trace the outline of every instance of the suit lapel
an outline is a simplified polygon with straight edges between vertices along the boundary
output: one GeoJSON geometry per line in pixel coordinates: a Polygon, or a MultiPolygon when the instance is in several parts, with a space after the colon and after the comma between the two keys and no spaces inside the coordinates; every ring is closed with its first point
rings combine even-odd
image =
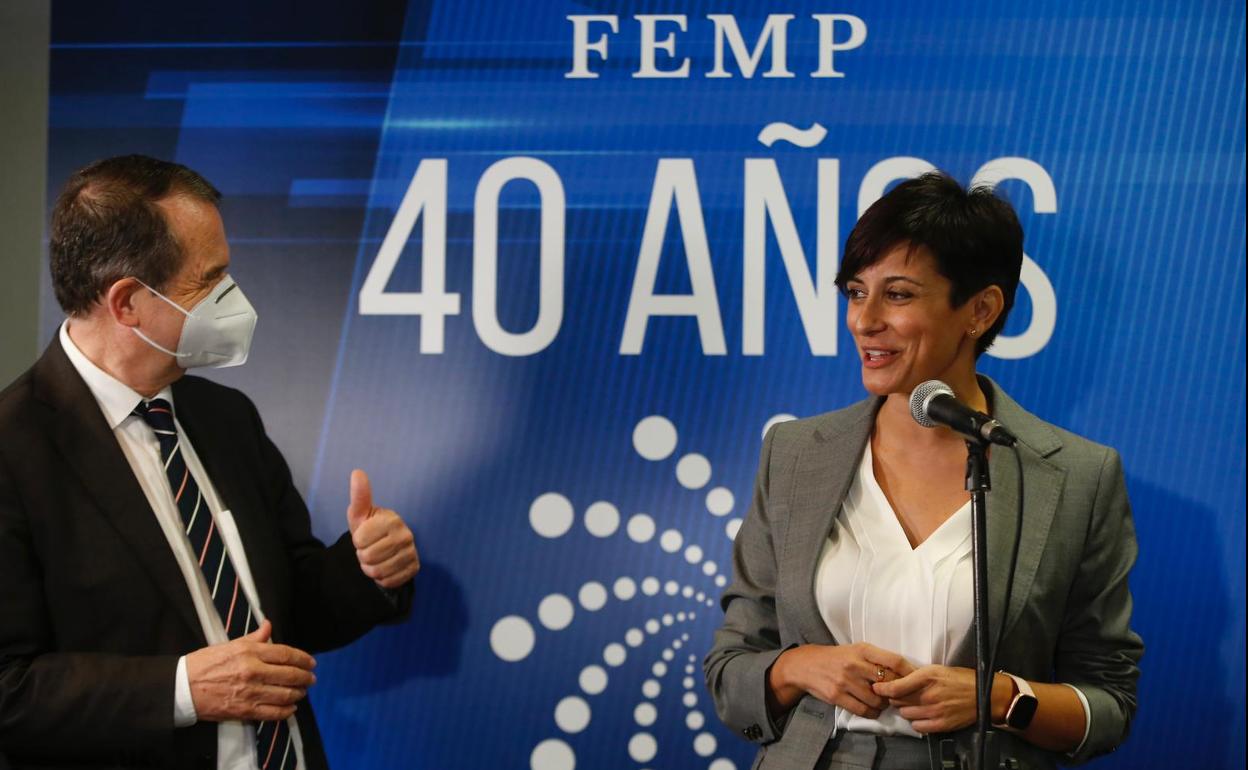
{"type": "Polygon", "coordinates": [[[243,481],[244,476],[237,462],[239,427],[232,424],[238,415],[220,413],[221,409],[202,396],[203,387],[193,388],[185,377],[173,385],[176,418],[187,436],[223,508],[229,511],[237,528],[251,575],[262,606],[268,614],[276,605],[266,592],[266,587],[273,585],[266,572],[271,560],[256,552],[259,543],[265,542],[253,512],[258,508],[250,489],[243,481]]]}
{"type": "Polygon", "coordinates": [[[146,497],[94,397],[67,357],[58,339],[54,339],[37,364],[35,374],[37,397],[54,408],[52,435],[68,466],[121,537],[132,549],[138,562],[196,637],[203,640],[203,632],[183,576],[177,565],[168,542],[146,497]]]}
{"type": "Polygon", "coordinates": [[[992,396],[993,416],[1013,431],[1020,441],[1017,451],[1021,459],[1025,478],[1023,504],[1023,527],[1008,610],[1004,605],[1011,555],[1018,524],[1019,479],[1016,459],[1011,450],[997,447],[990,452],[989,469],[992,488],[987,497],[989,602],[991,640],[995,643],[997,630],[1004,619],[1003,639],[1008,639],[1012,627],[1018,620],[1026,604],[1042,557],[1064,483],[1065,471],[1045,459],[1061,448],[1060,438],[1049,426],[1024,410],[987,378],[982,378],[992,396]]]}
{"type": "MultiPolygon", "coordinates": [[[[995,654],[997,634],[1004,619],[1003,643],[1008,644],[1011,629],[1018,621],[1027,602],[1042,557],[1064,483],[1064,470],[1045,459],[1061,448],[1061,440],[1048,425],[1024,410],[989,379],[980,375],[980,382],[993,405],[992,414],[1021,440],[1018,450],[1025,476],[1023,507],[1023,529],[1008,610],[1004,606],[1011,554],[1018,525],[1019,477],[1013,450],[994,446],[989,455],[989,473],[992,487],[987,496],[987,516],[990,643],[995,654]]],[[[950,660],[951,664],[973,666],[975,658],[974,635],[969,634],[950,660]]]]}
{"type": "Polygon", "coordinates": [[[822,547],[830,533],[858,466],[858,461],[870,436],[878,403],[878,399],[868,399],[833,415],[815,429],[813,437],[797,460],[793,476],[793,489],[781,571],[785,592],[796,607],[801,637],[807,642],[819,644],[836,643],[823,621],[814,598],[814,580],[822,547]]]}

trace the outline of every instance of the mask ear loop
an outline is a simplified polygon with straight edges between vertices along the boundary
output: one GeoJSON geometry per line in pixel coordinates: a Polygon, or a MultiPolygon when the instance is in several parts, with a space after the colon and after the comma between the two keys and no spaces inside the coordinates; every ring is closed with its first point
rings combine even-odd
{"type": "MultiPolygon", "coordinates": [[[[149,345],[158,350],[176,358],[181,358],[188,357],[192,354],[186,353],[180,353],[176,351],[170,350],[151,339],[137,327],[131,327],[132,331],[149,345]]],[[[192,315],[175,302],[165,296],[148,285],[140,279],[134,278],[137,282],[156,296],[175,308],[189,318],[192,315]]]]}
{"type": "Polygon", "coordinates": [[[189,317],[192,313],[183,308],[178,304],[161,293],[148,285],[140,279],[134,278],[138,283],[149,290],[153,294],[185,315],[189,317]]]}
{"type": "Polygon", "coordinates": [[[180,353],[170,350],[156,342],[146,335],[136,327],[131,327],[134,333],[152,347],[158,350],[176,358],[187,357],[192,354],[186,353],[180,353]]]}

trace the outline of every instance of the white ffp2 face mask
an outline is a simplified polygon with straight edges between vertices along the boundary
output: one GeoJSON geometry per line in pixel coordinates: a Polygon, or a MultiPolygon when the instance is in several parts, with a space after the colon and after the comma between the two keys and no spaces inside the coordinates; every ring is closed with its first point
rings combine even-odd
{"type": "Polygon", "coordinates": [[[186,316],[176,352],[170,350],[155,342],[136,327],[132,327],[134,333],[153,347],[176,358],[181,368],[204,367],[221,368],[241,365],[247,360],[251,341],[257,321],[257,314],[236,283],[226,274],[207,296],[188,311],[170,299],[141,281],[142,285],[186,316]]]}

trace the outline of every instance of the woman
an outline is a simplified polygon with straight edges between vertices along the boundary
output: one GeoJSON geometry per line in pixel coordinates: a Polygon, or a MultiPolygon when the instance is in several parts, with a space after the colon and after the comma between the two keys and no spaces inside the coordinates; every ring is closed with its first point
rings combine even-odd
{"type": "Polygon", "coordinates": [[[964,439],[946,428],[924,429],[910,416],[910,392],[924,380],[941,379],[969,406],[992,415],[1018,436],[1023,480],[1009,449],[993,448],[989,460],[992,488],[988,496],[990,638],[1005,621],[992,688],[992,713],[1005,752],[1026,768],[1078,762],[1112,749],[1125,738],[1134,709],[1141,640],[1128,626],[1132,606],[1126,579],[1137,549],[1118,454],[1046,423],[1019,408],[998,386],[975,372],[975,362],[1001,330],[1014,300],[1022,262],[1022,230],[1010,205],[985,188],[966,192],[949,176],[933,173],[902,183],[867,210],[850,235],[837,282],[843,293],[869,399],[837,412],[777,425],[765,438],[752,506],[734,544],[734,579],[721,600],[726,615],[704,664],[707,681],[722,721],[761,747],[754,767],[788,769],[866,767],[900,770],[937,767],[938,735],[973,729],[976,721],[969,493],[963,488],[967,451],[964,439]],[[1019,484],[1025,489],[1021,541],[1008,611],[1003,605],[1018,517],[1019,484]]]}

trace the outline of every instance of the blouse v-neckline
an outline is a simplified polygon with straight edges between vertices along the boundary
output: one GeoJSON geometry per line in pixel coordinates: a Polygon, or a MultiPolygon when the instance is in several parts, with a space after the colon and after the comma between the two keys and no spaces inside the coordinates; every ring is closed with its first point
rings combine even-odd
{"type": "Polygon", "coordinates": [[[868,440],[859,469],[859,483],[865,496],[869,496],[871,504],[867,509],[873,509],[881,515],[861,517],[864,529],[871,538],[873,548],[878,551],[894,551],[903,550],[917,556],[930,557],[930,560],[937,560],[949,555],[970,536],[969,526],[970,508],[969,500],[959,507],[922,541],[916,545],[911,544],[899,517],[875,476],[871,442],[868,440]]]}

